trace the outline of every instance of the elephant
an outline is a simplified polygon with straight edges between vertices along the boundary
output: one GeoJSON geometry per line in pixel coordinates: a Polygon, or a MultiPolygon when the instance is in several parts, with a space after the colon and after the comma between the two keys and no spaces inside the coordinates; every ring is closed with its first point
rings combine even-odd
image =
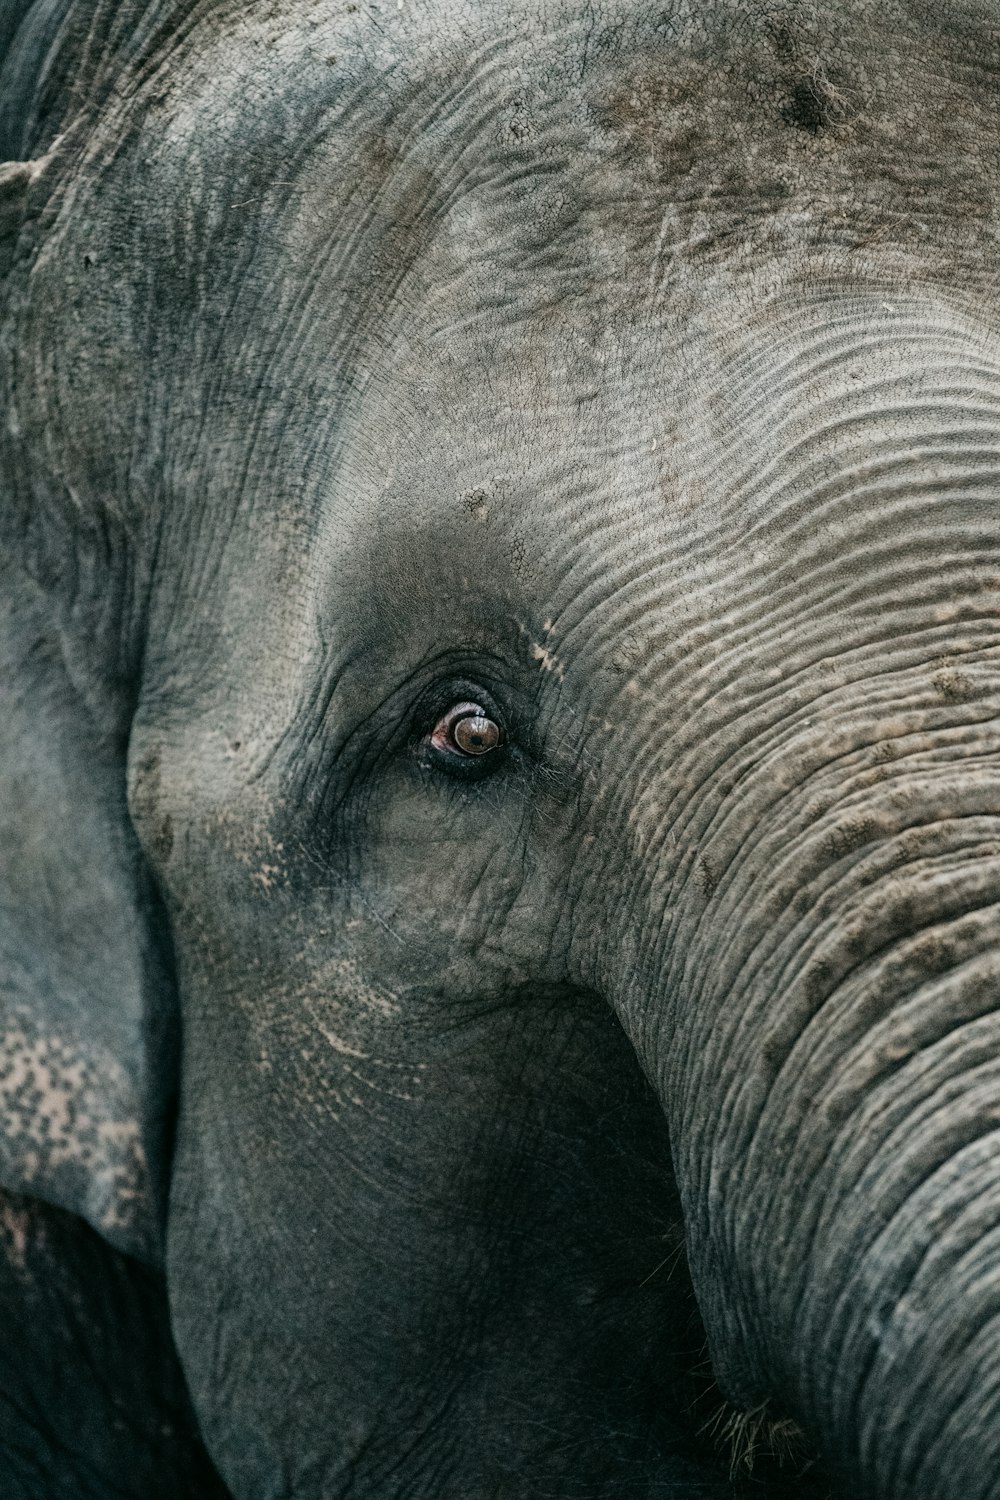
{"type": "Polygon", "coordinates": [[[5,1497],[233,1496],[235,1500],[584,1500],[863,1495],[870,1500],[998,1500],[1000,1490],[1000,360],[1000,28],[993,0],[475,0],[6,0],[0,80],[0,570],[0,1247],[0,1401],[5,1497]]]}

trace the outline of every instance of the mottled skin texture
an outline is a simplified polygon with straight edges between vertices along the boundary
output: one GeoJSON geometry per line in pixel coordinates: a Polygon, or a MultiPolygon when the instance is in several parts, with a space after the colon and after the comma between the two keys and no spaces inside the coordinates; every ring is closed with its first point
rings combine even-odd
{"type": "MultiPolygon", "coordinates": [[[[166,1407],[181,1400],[158,1271],[199,1432],[235,1500],[570,1500],[742,1493],[697,1441],[700,1339],[733,1406],[794,1418],[826,1465],[800,1480],[765,1474],[749,1492],[966,1500],[1000,1497],[1000,1015],[1000,641],[1000,343],[996,323],[999,33],[987,0],[675,5],[355,5],[83,0],[31,12],[0,81],[3,251],[3,652],[18,685],[0,730],[5,1012],[0,1091],[0,1182],[64,1212],[64,1265],[92,1289],[93,1226],[137,1302],[166,1407]],[[504,749],[471,766],[434,755],[427,737],[455,702],[478,702],[507,731],[504,749]],[[704,1331],[693,1321],[680,1233],[704,1331]]],[[[202,1461],[191,1428],[156,1470],[182,1494],[202,1461]]],[[[13,1218],[9,1276],[50,1282],[13,1218]]]]}

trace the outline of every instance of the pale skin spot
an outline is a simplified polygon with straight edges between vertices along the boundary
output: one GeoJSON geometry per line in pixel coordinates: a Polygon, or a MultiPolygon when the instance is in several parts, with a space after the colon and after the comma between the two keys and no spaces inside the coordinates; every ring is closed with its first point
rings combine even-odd
{"type": "Polygon", "coordinates": [[[896,1042],[888,1045],[885,1049],[884,1054],[886,1059],[893,1062],[902,1061],[911,1056],[913,1051],[913,1047],[911,1043],[903,1042],[896,1042]]]}
{"type": "Polygon", "coordinates": [[[353,1006],[359,1006],[386,1017],[394,1016],[399,1011],[395,995],[368,982],[353,959],[347,958],[333,959],[324,966],[320,978],[324,989],[328,989],[331,997],[353,1006]]]}
{"type": "Polygon", "coordinates": [[[565,677],[565,672],[554,652],[540,643],[532,643],[531,652],[532,658],[539,663],[544,671],[553,673],[561,680],[565,677]]]}
{"type": "Polygon", "coordinates": [[[0,1036],[0,1177],[14,1188],[27,1187],[57,1201],[69,1183],[75,1200],[82,1177],[85,1199],[72,1205],[104,1230],[126,1229],[141,1218],[147,1195],[147,1169],[137,1121],[128,1109],[130,1090],[124,1075],[110,1059],[87,1058],[60,1036],[44,1034],[30,1035],[26,1027],[13,1025],[0,1036]]]}
{"type": "Polygon", "coordinates": [[[880,741],[885,741],[899,738],[907,734],[909,727],[904,721],[896,720],[883,720],[876,723],[874,727],[874,737],[880,741]]]}
{"type": "Polygon", "coordinates": [[[56,1038],[44,1038],[31,1042],[24,1032],[14,1028],[0,1037],[0,1055],[4,1063],[0,1095],[3,1105],[2,1122],[5,1135],[20,1137],[40,1148],[66,1139],[76,1122],[75,1103],[85,1084],[83,1065],[64,1058],[62,1043],[56,1038]]]}
{"type": "Polygon", "coordinates": [[[331,1032],[321,1027],[319,1029],[321,1034],[333,1050],[342,1055],[364,1060],[368,1059],[368,1054],[361,1049],[352,1046],[331,1032]]]}
{"type": "Polygon", "coordinates": [[[27,1207],[14,1201],[0,1193],[0,1244],[9,1264],[18,1271],[26,1271],[28,1251],[32,1225],[32,1217],[27,1207]]]}

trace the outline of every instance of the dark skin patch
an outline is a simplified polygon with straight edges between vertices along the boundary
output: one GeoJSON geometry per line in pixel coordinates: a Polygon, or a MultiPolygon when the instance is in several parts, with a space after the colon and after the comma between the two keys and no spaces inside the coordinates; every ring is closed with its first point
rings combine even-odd
{"type": "Polygon", "coordinates": [[[98,1500],[228,1500],[229,1493],[216,1474],[198,1436],[170,1333],[164,1285],[159,1274],[114,1250],[76,1216],[29,1198],[0,1192],[0,1314],[5,1334],[0,1349],[0,1482],[4,1500],[98,1500]]]}
{"type": "Polygon", "coordinates": [[[815,134],[827,124],[828,117],[823,100],[814,87],[811,79],[801,79],[794,85],[790,98],[781,111],[783,121],[794,128],[815,134]]]}

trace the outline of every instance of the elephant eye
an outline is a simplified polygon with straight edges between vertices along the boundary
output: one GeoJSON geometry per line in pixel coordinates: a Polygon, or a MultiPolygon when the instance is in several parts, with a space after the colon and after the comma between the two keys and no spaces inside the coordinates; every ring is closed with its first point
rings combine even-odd
{"type": "Polygon", "coordinates": [[[430,743],[436,750],[468,757],[482,757],[501,747],[505,741],[505,734],[502,728],[481,705],[473,702],[461,702],[454,705],[439,720],[430,737],[430,743]]]}

